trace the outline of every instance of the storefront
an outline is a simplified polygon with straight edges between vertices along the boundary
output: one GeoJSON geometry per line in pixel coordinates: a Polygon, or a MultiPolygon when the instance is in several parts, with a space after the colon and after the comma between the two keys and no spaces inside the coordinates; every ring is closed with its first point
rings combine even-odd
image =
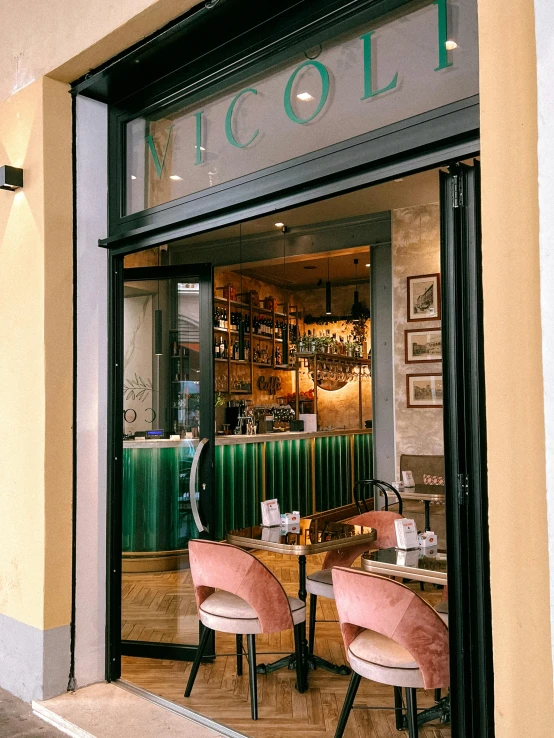
{"type": "MultiPolygon", "coordinates": [[[[371,478],[394,480],[399,474],[399,456],[406,451],[444,457],[449,574],[452,722],[458,735],[492,735],[492,653],[489,584],[480,240],[479,98],[476,2],[327,2],[314,10],[291,2],[275,12],[246,3],[239,18],[232,3],[209,4],[75,85],[77,152],[103,127],[108,104],[109,234],[100,244],[109,254],[108,410],[108,603],[107,678],[120,679],[125,658],[193,659],[199,638],[193,600],[176,614],[183,622],[151,638],[137,624],[137,608],[126,611],[126,594],[155,571],[177,575],[188,568],[187,542],[201,534],[220,541],[231,530],[259,524],[259,501],[277,496],[284,510],[299,510],[304,516],[351,505],[356,481],[371,478]],[[394,251],[399,212],[405,212],[405,265],[394,251]],[[445,431],[435,439],[417,416],[418,405],[445,431]],[[433,254],[416,259],[417,240],[435,244],[433,254]],[[420,368],[413,348],[418,346],[430,364],[420,368]],[[406,296],[409,302],[405,318],[394,317],[406,296]],[[372,205],[351,205],[360,192],[372,205]],[[398,335],[407,343],[398,359],[398,335]],[[433,361],[440,340],[442,362],[433,361]],[[417,330],[425,334],[425,344],[417,344],[417,330]],[[316,271],[319,284],[303,276],[316,271]],[[425,180],[434,194],[425,200],[425,180]]],[[[78,179],[76,211],[102,206],[86,199],[94,187],[78,179]]],[[[77,334],[77,361],[86,373],[86,336],[77,334]]]]}

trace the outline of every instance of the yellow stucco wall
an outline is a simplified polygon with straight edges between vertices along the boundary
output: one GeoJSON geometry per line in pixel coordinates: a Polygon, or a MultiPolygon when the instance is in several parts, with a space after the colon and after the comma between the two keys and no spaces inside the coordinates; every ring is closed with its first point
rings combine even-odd
{"type": "Polygon", "coordinates": [[[2,493],[0,551],[0,613],[42,629],[69,624],[71,587],[71,452],[72,321],[71,108],[66,85],[43,78],[0,104],[0,162],[24,168],[24,188],[16,193],[0,192],[0,389],[3,423],[7,431],[0,445],[0,488],[2,493]]]}
{"type": "Polygon", "coordinates": [[[479,0],[480,78],[482,177],[484,325],[486,373],[491,560],[495,685],[496,735],[500,738],[550,738],[554,731],[546,498],[539,270],[536,69],[533,3],[516,0],[479,0]]]}
{"type": "Polygon", "coordinates": [[[67,82],[73,81],[184,13],[196,4],[198,0],[46,0],[19,0],[15,3],[3,2],[1,7],[0,46],[0,101],[6,99],[15,92],[45,75],[67,82]],[[2,29],[9,29],[9,33],[3,33],[2,29]]]}

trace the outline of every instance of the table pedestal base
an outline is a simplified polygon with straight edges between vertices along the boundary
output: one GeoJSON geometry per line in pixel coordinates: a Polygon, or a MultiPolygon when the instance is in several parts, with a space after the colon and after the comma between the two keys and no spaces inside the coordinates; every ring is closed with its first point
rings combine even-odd
{"type": "MultiPolygon", "coordinates": [[[[346,665],[336,665],[316,655],[306,655],[306,662],[308,669],[313,670],[321,668],[340,676],[349,676],[351,672],[350,668],[346,665]]],[[[290,670],[296,669],[296,658],[294,654],[290,654],[276,661],[269,664],[261,664],[257,666],[257,672],[261,674],[268,674],[283,668],[287,668],[290,670]]]]}

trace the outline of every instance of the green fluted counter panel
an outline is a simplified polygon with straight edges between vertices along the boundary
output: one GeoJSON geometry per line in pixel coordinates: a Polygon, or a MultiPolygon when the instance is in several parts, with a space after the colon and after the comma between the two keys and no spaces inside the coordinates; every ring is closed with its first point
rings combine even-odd
{"type": "Polygon", "coordinates": [[[260,501],[277,497],[282,511],[299,510],[302,515],[346,505],[352,501],[352,483],[359,479],[372,478],[373,461],[372,437],[371,433],[347,434],[310,438],[294,438],[216,446],[216,520],[214,534],[215,539],[223,539],[227,530],[259,524],[260,520],[260,501]]]}
{"type": "Polygon", "coordinates": [[[263,458],[263,444],[242,444],[240,445],[216,446],[215,460],[216,478],[215,531],[215,539],[224,539],[227,530],[248,527],[258,518],[259,503],[261,499],[263,458]]]}
{"type": "Polygon", "coordinates": [[[144,445],[140,447],[124,448],[123,453],[122,530],[122,547],[124,552],[153,552],[179,550],[187,547],[188,539],[198,537],[190,510],[189,491],[189,475],[196,444],[192,442],[165,448],[144,445]]]}

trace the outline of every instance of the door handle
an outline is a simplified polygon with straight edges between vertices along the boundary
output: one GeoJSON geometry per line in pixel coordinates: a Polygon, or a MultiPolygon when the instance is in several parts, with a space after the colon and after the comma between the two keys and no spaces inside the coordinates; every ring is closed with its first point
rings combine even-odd
{"type": "Polygon", "coordinates": [[[203,438],[198,444],[192,462],[189,486],[189,492],[192,512],[194,520],[199,532],[208,529],[202,523],[199,513],[196,498],[196,486],[198,467],[202,452],[209,440],[208,438],[203,438]]]}

